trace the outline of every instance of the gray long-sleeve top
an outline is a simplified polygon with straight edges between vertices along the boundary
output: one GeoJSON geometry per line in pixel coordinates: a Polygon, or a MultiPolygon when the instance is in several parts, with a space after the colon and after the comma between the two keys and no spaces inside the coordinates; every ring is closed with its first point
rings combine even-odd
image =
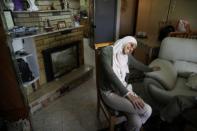
{"type": "MultiPolygon", "coordinates": [[[[112,46],[108,46],[103,48],[102,48],[100,52],[99,59],[99,64],[98,68],[99,68],[98,76],[99,88],[103,91],[112,91],[120,95],[120,96],[124,96],[129,92],[119,79],[114,72],[112,67],[113,65],[113,48],[112,46]]],[[[136,60],[132,55],[129,55],[128,60],[128,64],[130,68],[131,66],[135,68],[145,72],[149,72],[153,70],[152,69],[136,60]]]]}

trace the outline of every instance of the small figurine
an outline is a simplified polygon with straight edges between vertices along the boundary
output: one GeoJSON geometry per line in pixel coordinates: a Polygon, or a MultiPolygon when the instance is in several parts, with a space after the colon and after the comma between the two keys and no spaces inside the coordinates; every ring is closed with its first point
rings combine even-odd
{"type": "Polygon", "coordinates": [[[66,0],[64,0],[64,10],[67,10],[68,6],[68,1],[66,0]]]}
{"type": "Polygon", "coordinates": [[[52,31],[53,29],[53,28],[50,23],[50,20],[49,19],[45,19],[44,24],[44,30],[48,32],[48,31],[52,31]]]}
{"type": "Polygon", "coordinates": [[[60,0],[60,3],[62,10],[67,10],[69,8],[69,4],[68,0],[60,0]]]}
{"type": "Polygon", "coordinates": [[[54,6],[54,3],[52,1],[50,8],[52,10],[56,10],[54,6]]]}
{"type": "Polygon", "coordinates": [[[39,10],[37,6],[35,4],[35,0],[27,0],[28,4],[29,4],[29,8],[26,10],[31,11],[38,11],[39,10]]]}
{"type": "Polygon", "coordinates": [[[62,10],[64,10],[64,0],[60,0],[60,5],[62,10]]]}
{"type": "Polygon", "coordinates": [[[70,3],[68,0],[65,0],[65,5],[66,9],[69,9],[70,3]]]}

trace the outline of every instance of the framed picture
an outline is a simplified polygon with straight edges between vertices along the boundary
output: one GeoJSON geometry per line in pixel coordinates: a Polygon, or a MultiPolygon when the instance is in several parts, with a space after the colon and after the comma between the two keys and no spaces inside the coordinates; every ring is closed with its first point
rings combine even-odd
{"type": "Polygon", "coordinates": [[[64,21],[59,21],[57,24],[58,29],[66,28],[66,22],[64,21]]]}
{"type": "Polygon", "coordinates": [[[13,28],[14,27],[14,23],[12,15],[11,10],[4,10],[3,12],[4,20],[4,24],[8,30],[13,28]]]}

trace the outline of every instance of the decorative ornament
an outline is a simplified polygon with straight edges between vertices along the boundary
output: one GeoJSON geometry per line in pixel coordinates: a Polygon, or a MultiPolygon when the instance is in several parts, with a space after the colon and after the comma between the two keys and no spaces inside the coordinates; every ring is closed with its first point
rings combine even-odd
{"type": "Polygon", "coordinates": [[[27,0],[28,4],[29,4],[29,8],[26,10],[31,11],[38,11],[39,10],[37,6],[35,4],[35,0],[27,0]]]}
{"type": "Polygon", "coordinates": [[[67,10],[69,7],[69,1],[67,0],[60,0],[60,3],[62,10],[67,10]]]}

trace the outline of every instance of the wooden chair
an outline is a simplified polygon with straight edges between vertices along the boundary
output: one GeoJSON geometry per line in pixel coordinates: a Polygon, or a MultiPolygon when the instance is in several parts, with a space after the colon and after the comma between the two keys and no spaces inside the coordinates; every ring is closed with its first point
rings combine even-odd
{"type": "Polygon", "coordinates": [[[118,121],[120,118],[121,117],[125,117],[122,115],[118,115],[117,112],[106,105],[101,96],[100,90],[99,87],[98,74],[99,76],[99,67],[98,69],[99,64],[98,57],[99,59],[100,49],[103,47],[108,46],[113,44],[113,42],[104,42],[106,43],[101,43],[95,44],[95,55],[96,71],[96,78],[97,94],[97,116],[99,119],[100,113],[100,109],[102,110],[109,124],[109,129],[110,131],[114,131],[115,126],[118,121]]]}

